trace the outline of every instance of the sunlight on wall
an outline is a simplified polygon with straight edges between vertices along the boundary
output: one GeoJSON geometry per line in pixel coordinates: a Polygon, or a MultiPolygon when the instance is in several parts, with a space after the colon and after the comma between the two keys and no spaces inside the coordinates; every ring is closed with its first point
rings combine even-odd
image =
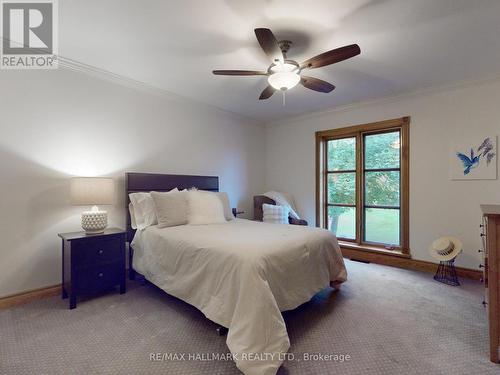
{"type": "Polygon", "coordinates": [[[42,143],[34,138],[27,148],[25,143],[3,143],[0,139],[0,148],[7,149],[25,159],[49,169],[54,170],[69,176],[79,176],[88,177],[110,175],[122,170],[125,170],[136,162],[137,159],[141,159],[137,151],[128,153],[121,142],[113,143],[103,140],[93,132],[85,137],[68,135],[65,137],[59,137],[55,139],[45,138],[42,143]]]}

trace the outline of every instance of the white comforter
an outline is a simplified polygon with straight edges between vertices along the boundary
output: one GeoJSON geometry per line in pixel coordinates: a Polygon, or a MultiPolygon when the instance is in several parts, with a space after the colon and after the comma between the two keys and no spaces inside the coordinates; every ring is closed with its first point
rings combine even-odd
{"type": "Polygon", "coordinates": [[[275,374],[283,361],[290,344],[281,311],[293,309],[309,300],[315,293],[328,286],[330,281],[345,281],[347,275],[342,256],[335,236],[329,231],[301,226],[262,223],[240,219],[236,219],[223,224],[205,225],[187,225],[161,229],[154,226],[137,232],[132,244],[134,249],[133,268],[166,292],[193,305],[203,312],[207,318],[229,329],[227,344],[239,369],[247,375],[258,375],[275,374]]]}

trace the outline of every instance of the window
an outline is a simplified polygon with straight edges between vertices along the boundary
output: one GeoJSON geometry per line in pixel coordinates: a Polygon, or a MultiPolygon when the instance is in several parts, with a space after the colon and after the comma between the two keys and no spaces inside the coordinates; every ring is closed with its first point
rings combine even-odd
{"type": "Polygon", "coordinates": [[[409,253],[408,239],[408,185],[409,117],[338,129],[316,132],[317,167],[317,225],[334,232],[343,246],[359,249],[407,254],[409,253]]]}

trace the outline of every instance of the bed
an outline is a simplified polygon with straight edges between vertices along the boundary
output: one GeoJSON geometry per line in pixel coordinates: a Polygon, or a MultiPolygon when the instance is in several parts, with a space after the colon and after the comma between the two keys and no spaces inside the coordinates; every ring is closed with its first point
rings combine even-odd
{"type": "MultiPolygon", "coordinates": [[[[131,253],[132,277],[136,271],[143,275],[146,279],[166,292],[198,308],[209,319],[229,329],[226,342],[238,368],[247,375],[275,374],[283,361],[290,345],[285,324],[281,312],[293,309],[309,300],[315,294],[333,282],[338,283],[345,281],[347,276],[342,256],[334,235],[325,230],[300,226],[272,224],[240,219],[235,219],[222,224],[186,225],[160,229],[155,225],[134,233],[130,227],[130,218],[127,218],[132,249],[131,253]]],[[[127,193],[141,191],[166,191],[176,187],[182,189],[194,186],[202,190],[218,191],[218,177],[165,175],[127,174],[127,193]]]]}

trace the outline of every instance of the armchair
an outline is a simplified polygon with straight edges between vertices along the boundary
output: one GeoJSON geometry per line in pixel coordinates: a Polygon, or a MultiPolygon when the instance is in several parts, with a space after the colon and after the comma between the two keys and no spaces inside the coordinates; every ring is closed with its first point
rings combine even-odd
{"type": "MultiPolygon", "coordinates": [[[[258,196],[254,196],[254,220],[261,221],[263,220],[263,212],[262,205],[265,204],[276,205],[275,201],[265,196],[261,195],[256,195],[258,196]]],[[[296,225],[308,225],[308,221],[300,219],[296,219],[289,217],[289,224],[296,225]]]]}

